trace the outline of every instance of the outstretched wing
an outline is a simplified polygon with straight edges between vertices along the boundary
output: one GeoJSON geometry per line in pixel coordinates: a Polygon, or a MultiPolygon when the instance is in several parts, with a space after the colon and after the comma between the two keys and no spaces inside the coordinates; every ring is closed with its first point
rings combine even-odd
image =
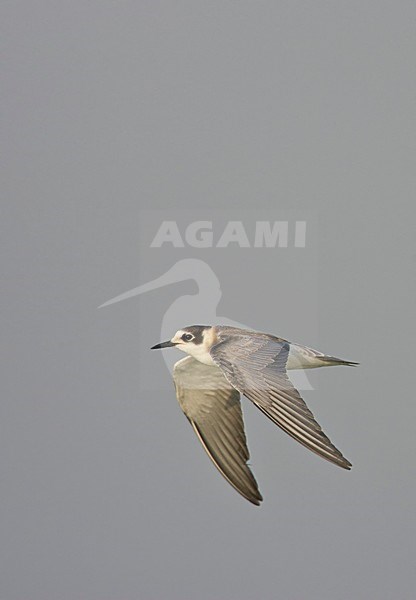
{"type": "Polygon", "coordinates": [[[286,369],[290,346],[285,340],[264,334],[243,334],[232,328],[217,327],[218,342],[209,350],[213,360],[223,372],[231,385],[248,398],[277,425],[292,437],[320,456],[346,469],[350,469],[352,465],[330,441],[287,376],[286,369]]]}
{"type": "Polygon", "coordinates": [[[188,419],[207,453],[217,468],[226,479],[241,495],[254,504],[259,505],[262,499],[255,479],[247,463],[250,454],[247,447],[240,401],[240,394],[234,387],[230,385],[219,368],[203,364],[189,356],[175,364],[173,375],[178,402],[188,419]]]}

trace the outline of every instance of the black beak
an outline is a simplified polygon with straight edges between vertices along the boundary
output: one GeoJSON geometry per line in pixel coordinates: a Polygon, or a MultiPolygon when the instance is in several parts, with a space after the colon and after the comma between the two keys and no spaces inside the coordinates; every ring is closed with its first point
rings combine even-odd
{"type": "Polygon", "coordinates": [[[159,349],[171,347],[175,346],[177,344],[170,342],[172,341],[165,341],[167,342],[160,343],[152,347],[151,349],[159,349]]]}

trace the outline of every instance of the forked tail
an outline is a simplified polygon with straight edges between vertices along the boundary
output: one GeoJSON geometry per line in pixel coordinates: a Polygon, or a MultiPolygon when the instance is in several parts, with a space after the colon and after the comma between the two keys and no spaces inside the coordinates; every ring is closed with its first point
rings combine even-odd
{"type": "Polygon", "coordinates": [[[326,364],[322,366],[338,366],[342,365],[349,366],[357,366],[361,363],[350,361],[348,361],[334,357],[325,355],[323,356],[316,357],[324,362],[326,364]]]}

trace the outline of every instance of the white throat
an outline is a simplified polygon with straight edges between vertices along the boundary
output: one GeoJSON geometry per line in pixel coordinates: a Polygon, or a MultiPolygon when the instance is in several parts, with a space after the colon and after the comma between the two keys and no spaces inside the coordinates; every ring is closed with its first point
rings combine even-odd
{"type": "Polygon", "coordinates": [[[178,350],[179,349],[187,353],[200,362],[207,365],[214,366],[215,364],[213,361],[206,344],[206,342],[204,339],[203,343],[197,345],[190,343],[184,345],[178,346],[178,350]]]}

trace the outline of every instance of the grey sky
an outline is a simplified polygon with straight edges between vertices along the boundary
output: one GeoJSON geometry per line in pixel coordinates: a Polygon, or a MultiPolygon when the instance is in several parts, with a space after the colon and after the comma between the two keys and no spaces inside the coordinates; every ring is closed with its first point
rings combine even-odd
{"type": "Polygon", "coordinates": [[[411,599],[414,593],[415,418],[413,353],[415,280],[414,203],[415,2],[159,2],[70,1],[3,2],[1,19],[6,56],[4,79],[5,199],[2,210],[2,394],[0,428],[1,514],[0,600],[326,600],[411,599]],[[189,257],[208,261],[222,282],[218,315],[363,363],[358,369],[334,368],[311,374],[313,389],[303,396],[328,434],[355,466],[345,473],[298,446],[245,400],[243,406],[253,469],[265,500],[259,509],[240,498],[213,469],[180,410],[162,356],[147,350],[159,340],[164,312],[180,295],[196,293],[192,282],[183,282],[98,311],[97,306],[114,296],[163,274],[175,261],[189,257]],[[161,219],[154,211],[182,223],[212,218],[220,229],[229,218],[253,224],[253,209],[260,220],[307,220],[306,249],[230,250],[148,249],[161,219]],[[250,287],[241,276],[250,273],[250,287]]]}

